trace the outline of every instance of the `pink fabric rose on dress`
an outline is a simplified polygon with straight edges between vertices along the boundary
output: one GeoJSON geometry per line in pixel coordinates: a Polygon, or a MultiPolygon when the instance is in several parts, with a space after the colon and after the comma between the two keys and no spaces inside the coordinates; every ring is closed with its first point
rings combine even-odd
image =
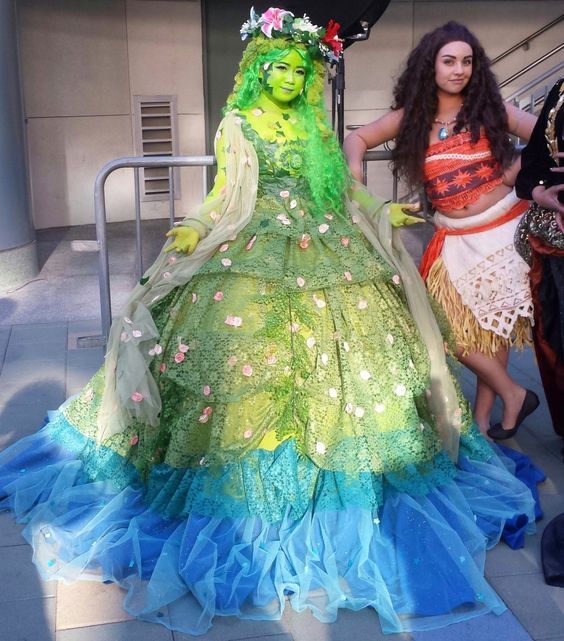
{"type": "Polygon", "coordinates": [[[241,326],[243,321],[241,317],[229,315],[230,316],[227,316],[225,320],[225,324],[235,327],[239,327],[241,326]]]}
{"type": "Polygon", "coordinates": [[[300,241],[299,246],[303,249],[307,249],[309,246],[311,240],[311,236],[308,234],[303,234],[300,241]]]}

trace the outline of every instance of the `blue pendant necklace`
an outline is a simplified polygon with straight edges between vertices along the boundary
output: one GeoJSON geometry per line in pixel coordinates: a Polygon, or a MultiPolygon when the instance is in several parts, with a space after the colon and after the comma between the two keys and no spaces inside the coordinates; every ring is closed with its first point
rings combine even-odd
{"type": "Polygon", "coordinates": [[[457,119],[456,116],[454,118],[448,121],[442,121],[436,118],[432,121],[443,126],[439,129],[438,136],[439,140],[442,141],[446,139],[451,135],[450,126],[456,122],[457,119]]]}
{"type": "Polygon", "coordinates": [[[438,137],[440,141],[447,139],[452,133],[449,127],[456,122],[459,112],[462,107],[462,104],[455,116],[451,120],[445,121],[440,120],[436,118],[433,121],[434,123],[442,125],[438,132],[438,137]]]}

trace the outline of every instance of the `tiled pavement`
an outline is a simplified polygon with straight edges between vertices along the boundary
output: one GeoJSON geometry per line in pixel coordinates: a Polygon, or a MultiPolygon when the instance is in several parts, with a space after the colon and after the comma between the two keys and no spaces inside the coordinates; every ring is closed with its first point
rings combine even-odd
{"type": "MultiPolygon", "coordinates": [[[[543,528],[554,515],[564,512],[564,467],[561,454],[562,440],[553,434],[544,402],[540,409],[531,416],[510,445],[529,454],[549,477],[540,489],[545,515],[535,535],[528,538],[524,550],[513,551],[501,543],[487,555],[486,575],[510,609],[500,617],[485,616],[440,630],[400,635],[382,635],[374,611],[342,611],[335,624],[321,624],[307,612],[296,613],[289,606],[279,622],[251,622],[228,618],[219,618],[209,633],[199,638],[206,641],[425,641],[564,641],[564,589],[545,586],[541,572],[539,544],[543,528]]],[[[68,295],[70,280],[63,285],[47,278],[45,283],[29,288],[27,299],[22,294],[0,299],[0,449],[37,429],[42,423],[46,409],[54,409],[67,397],[79,390],[102,363],[102,348],[77,348],[77,337],[99,334],[99,321],[81,320],[18,324],[31,317],[46,319],[72,318],[72,305],[53,304],[53,297],[68,295]],[[49,298],[51,306],[45,316],[45,305],[49,298]],[[36,317],[30,312],[42,308],[36,317]]],[[[0,513],[0,641],[187,641],[192,638],[157,625],[131,620],[121,609],[121,596],[115,586],[84,582],[68,585],[41,582],[31,561],[31,551],[20,536],[20,528],[5,513],[0,513]]],[[[543,394],[531,351],[512,355],[510,363],[512,373],[523,384],[543,394]]],[[[86,309],[93,309],[91,317],[95,316],[96,283],[89,280],[89,291],[79,306],[75,304],[76,318],[85,317],[86,309]]],[[[56,257],[66,271],[73,267],[60,252],[61,243],[46,239],[54,244],[45,264],[47,268],[56,257]]],[[[460,376],[465,393],[471,397],[474,387],[473,377],[461,367],[460,376]]],[[[94,256],[78,256],[85,274],[95,268],[94,256]]],[[[131,260],[122,257],[124,274],[131,271],[131,260]]],[[[74,285],[84,297],[83,280],[74,285]]],[[[119,251],[123,254],[123,244],[120,240],[119,251]]]]}

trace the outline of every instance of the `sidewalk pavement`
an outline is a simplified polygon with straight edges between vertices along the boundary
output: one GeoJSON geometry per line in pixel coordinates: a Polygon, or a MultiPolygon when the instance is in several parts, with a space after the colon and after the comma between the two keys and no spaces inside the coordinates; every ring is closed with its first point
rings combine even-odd
{"type": "MultiPolygon", "coordinates": [[[[548,480],[539,488],[545,516],[522,550],[514,551],[502,543],[487,554],[486,575],[509,608],[502,616],[487,615],[442,629],[425,632],[383,635],[374,610],[342,611],[334,624],[319,623],[309,612],[297,613],[288,605],[280,622],[243,621],[229,617],[217,618],[210,632],[198,638],[204,641],[466,641],[564,641],[564,589],[545,585],[540,564],[540,540],[544,526],[556,515],[564,511],[564,468],[561,451],[564,441],[553,433],[532,351],[511,355],[510,372],[522,384],[536,391],[543,400],[540,408],[529,418],[509,445],[527,453],[545,472],[548,480]]],[[[103,362],[103,349],[98,347],[78,347],[77,338],[100,334],[100,320],[86,320],[97,315],[96,302],[96,255],[76,255],[60,249],[83,232],[72,227],[66,238],[46,236],[45,264],[39,281],[12,296],[0,298],[0,450],[41,427],[47,409],[55,409],[70,395],[78,391],[103,362]],[[69,288],[74,286],[82,298],[70,305],[69,288]],[[76,282],[77,264],[80,277],[76,282]]],[[[31,551],[20,536],[21,528],[6,513],[0,513],[0,636],[1,641],[187,641],[195,637],[168,630],[162,626],[132,620],[122,609],[122,593],[116,586],[83,581],[70,585],[41,581],[31,559],[31,551]]],[[[116,238],[125,291],[130,288],[132,259],[125,251],[123,238],[116,238]]],[[[461,367],[460,378],[465,394],[472,399],[475,385],[473,375],[461,367]]]]}

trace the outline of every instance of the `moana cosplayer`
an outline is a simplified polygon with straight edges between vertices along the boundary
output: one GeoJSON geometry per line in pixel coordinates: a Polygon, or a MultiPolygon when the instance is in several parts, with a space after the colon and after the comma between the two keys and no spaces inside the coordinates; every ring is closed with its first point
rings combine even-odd
{"type": "Polygon", "coordinates": [[[540,401],[534,391],[524,389],[507,372],[509,349],[530,344],[533,307],[528,277],[528,266],[515,250],[513,239],[518,223],[530,204],[517,196],[514,190],[515,178],[520,165],[507,134],[528,140],[535,123],[535,117],[503,102],[487,57],[479,41],[464,25],[452,21],[426,34],[409,56],[404,70],[396,83],[392,110],[379,119],[353,132],[343,146],[353,175],[360,178],[360,162],[366,150],[390,140],[395,140],[393,165],[412,187],[423,184],[429,201],[436,212],[433,218],[436,232],[423,257],[420,268],[430,293],[443,309],[454,332],[457,358],[478,376],[474,416],[482,432],[495,439],[504,440],[515,435],[522,421],[538,407],[540,401]],[[496,396],[504,403],[502,421],[491,425],[491,413],[496,396]]]}
{"type": "MultiPolygon", "coordinates": [[[[240,33],[247,44],[215,139],[218,170],[214,186],[202,204],[169,232],[168,244],[131,294],[125,309],[113,323],[105,363],[78,395],[62,404],[42,430],[14,444],[0,455],[0,507],[13,511],[34,551],[34,560],[45,580],[114,582],[126,591],[124,607],[132,616],[194,635],[204,634],[219,615],[271,620],[281,618],[284,608],[309,609],[321,622],[335,622],[340,609],[374,608],[385,633],[435,628],[488,613],[502,614],[506,607],[484,577],[485,553],[503,538],[511,547],[521,547],[526,533],[533,532],[537,506],[528,486],[514,475],[515,463],[484,439],[455,380],[444,344],[452,338],[446,322],[438,323],[419,273],[401,242],[398,227],[415,221],[402,208],[372,195],[352,177],[326,116],[323,101],[325,64],[343,53],[335,22],[324,29],[283,9],[271,8],[261,16],[252,10],[240,33]]],[[[529,483],[542,478],[526,457],[514,454],[529,483]]],[[[509,152],[493,141],[492,156],[506,164],[509,152]]],[[[475,144],[482,130],[471,125],[464,145],[475,144]]],[[[467,100],[456,131],[472,107],[467,100]]]]}

